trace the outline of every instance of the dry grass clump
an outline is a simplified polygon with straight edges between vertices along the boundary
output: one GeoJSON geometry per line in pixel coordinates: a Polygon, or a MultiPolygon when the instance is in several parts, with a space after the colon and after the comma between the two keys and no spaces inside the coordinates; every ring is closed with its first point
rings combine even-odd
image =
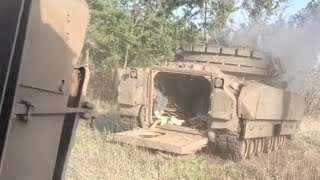
{"type": "Polygon", "coordinates": [[[202,151],[195,154],[183,156],[178,156],[162,152],[149,150],[129,145],[125,145],[113,142],[113,137],[111,133],[104,132],[104,133],[95,132],[88,128],[87,124],[81,123],[77,133],[75,142],[66,176],[69,180],[108,179],[123,180],[128,179],[132,180],[149,179],[173,180],[178,179],[267,179],[298,179],[320,179],[320,131],[308,131],[300,132],[295,136],[294,141],[290,142],[284,150],[278,152],[274,152],[268,157],[265,153],[263,156],[237,163],[227,160],[221,159],[217,153],[211,153],[207,150],[202,151]]]}

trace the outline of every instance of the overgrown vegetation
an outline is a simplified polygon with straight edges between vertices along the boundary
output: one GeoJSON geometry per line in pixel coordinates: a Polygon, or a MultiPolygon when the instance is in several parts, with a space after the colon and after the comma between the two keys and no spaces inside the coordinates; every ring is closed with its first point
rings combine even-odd
{"type": "MultiPolygon", "coordinates": [[[[177,156],[157,151],[153,151],[129,145],[120,144],[113,141],[112,134],[106,132],[102,134],[92,131],[83,122],[78,130],[67,173],[67,180],[88,180],[86,179],[103,180],[108,179],[112,180],[141,179],[159,179],[163,180],[178,179],[267,179],[320,179],[320,133],[318,128],[313,131],[303,131],[297,134],[293,142],[288,143],[284,150],[278,152],[274,152],[269,157],[265,154],[261,157],[256,157],[244,161],[240,163],[235,163],[229,160],[221,159],[217,153],[204,150],[195,154],[183,156],[177,156]]],[[[314,128],[320,125],[318,124],[306,125],[314,128]]]]}

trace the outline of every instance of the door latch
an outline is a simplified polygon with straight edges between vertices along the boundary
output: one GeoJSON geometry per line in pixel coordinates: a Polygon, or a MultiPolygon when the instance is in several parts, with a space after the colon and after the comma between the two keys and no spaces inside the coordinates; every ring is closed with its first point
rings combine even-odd
{"type": "Polygon", "coordinates": [[[22,120],[26,121],[27,122],[32,120],[31,114],[33,107],[34,109],[34,104],[33,106],[32,102],[28,101],[24,101],[21,103],[25,104],[26,108],[27,108],[27,112],[26,113],[22,118],[22,120]]]}

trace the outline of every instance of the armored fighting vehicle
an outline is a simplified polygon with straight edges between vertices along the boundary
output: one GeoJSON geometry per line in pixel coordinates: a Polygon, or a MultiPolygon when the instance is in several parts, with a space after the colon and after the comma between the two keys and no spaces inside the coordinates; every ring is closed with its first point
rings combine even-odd
{"type": "Polygon", "coordinates": [[[267,52],[260,50],[235,46],[203,45],[198,46],[183,46],[177,52],[174,60],[167,63],[146,68],[131,67],[126,69],[116,69],[114,79],[117,89],[121,120],[121,125],[125,131],[117,133],[115,136],[118,141],[179,154],[187,154],[192,153],[214,142],[224,156],[229,157],[236,161],[260,155],[264,152],[268,153],[283,148],[286,141],[298,130],[300,121],[304,114],[304,107],[305,101],[303,97],[287,90],[287,83],[280,80],[282,69],[278,59],[267,52]],[[153,106],[154,106],[153,89],[159,89],[168,101],[161,118],[155,118],[153,106]]]}
{"type": "Polygon", "coordinates": [[[0,7],[0,86],[1,95],[0,106],[0,180],[42,180],[63,179],[68,159],[79,117],[90,118],[93,106],[85,102],[84,97],[89,76],[89,72],[85,67],[75,67],[83,45],[87,26],[89,19],[89,10],[85,0],[0,0],[0,7]]]}

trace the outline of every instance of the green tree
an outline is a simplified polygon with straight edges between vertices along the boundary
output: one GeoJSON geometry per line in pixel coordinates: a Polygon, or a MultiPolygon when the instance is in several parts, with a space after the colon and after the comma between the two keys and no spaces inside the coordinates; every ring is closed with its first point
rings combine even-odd
{"type": "Polygon", "coordinates": [[[185,4],[181,7],[183,11],[183,17],[190,21],[194,24],[198,24],[198,28],[203,32],[203,40],[208,36],[214,36],[215,33],[219,32],[224,31],[227,26],[230,19],[230,15],[238,9],[235,6],[237,0],[223,0],[225,1],[217,0],[199,0],[195,1],[189,1],[189,3],[185,4]]]}
{"type": "Polygon", "coordinates": [[[91,59],[93,59],[94,64],[104,67],[126,66],[128,65],[146,65],[158,62],[172,57],[172,52],[179,43],[180,39],[176,37],[177,31],[175,27],[176,22],[170,19],[163,6],[165,1],[161,0],[152,1],[142,0],[138,1],[112,0],[88,0],[91,11],[91,23],[89,28],[87,40],[85,48],[89,50],[91,59]]]}
{"type": "Polygon", "coordinates": [[[312,0],[307,4],[308,5],[290,18],[289,24],[295,26],[301,26],[299,27],[309,24],[319,24],[320,22],[320,0],[312,0]]]}
{"type": "Polygon", "coordinates": [[[129,33],[130,31],[130,26],[129,26],[131,22],[126,13],[121,9],[121,5],[119,1],[115,1],[93,0],[89,0],[88,2],[91,12],[91,17],[90,24],[88,30],[86,43],[84,49],[90,52],[90,58],[93,62],[94,65],[104,68],[114,66],[118,66],[123,58],[124,57],[123,50],[124,45],[132,40],[129,33]]]}
{"type": "Polygon", "coordinates": [[[230,15],[238,9],[235,6],[236,1],[234,0],[226,0],[222,1],[218,0],[212,0],[208,2],[210,3],[209,7],[209,14],[208,31],[212,33],[218,32],[224,30],[224,29],[227,25],[227,24],[230,19],[230,15]]]}
{"type": "Polygon", "coordinates": [[[250,28],[254,30],[254,31],[258,33],[262,31],[267,25],[270,19],[278,15],[288,6],[288,2],[290,2],[290,0],[246,0],[248,1],[243,1],[241,7],[246,13],[245,17],[246,16],[248,17],[247,22],[250,28]]]}

